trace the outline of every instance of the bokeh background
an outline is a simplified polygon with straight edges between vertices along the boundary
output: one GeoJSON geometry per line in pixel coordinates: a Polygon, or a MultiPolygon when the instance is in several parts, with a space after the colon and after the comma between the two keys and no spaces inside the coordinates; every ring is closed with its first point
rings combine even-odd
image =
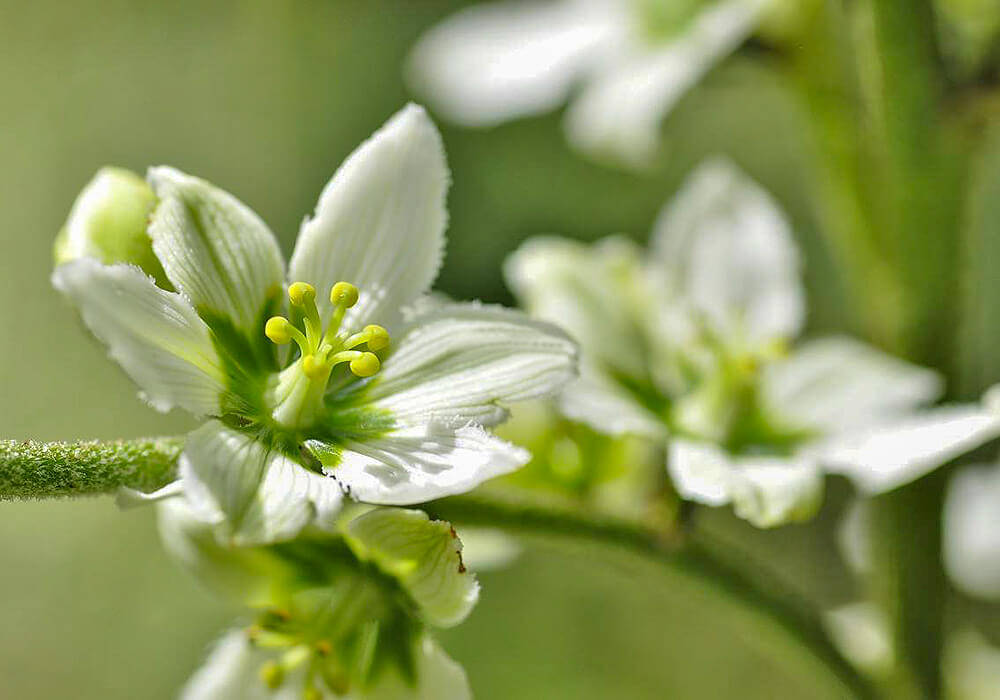
{"type": "MultiPolygon", "coordinates": [[[[178,433],[190,425],[182,414],[158,415],[137,400],[134,389],[49,285],[52,241],[81,186],[105,163],[136,169],[165,162],[206,178],[237,194],[265,217],[289,253],[298,225],[343,157],[410,98],[400,75],[405,56],[419,33],[463,3],[452,0],[287,0],[196,1],[94,0],[75,3],[0,1],[0,437],[46,439],[109,438],[178,433]]],[[[665,125],[670,155],[655,171],[634,176],[584,160],[565,146],[558,113],[479,132],[441,126],[453,176],[448,256],[438,286],[455,297],[510,302],[499,272],[502,258],[530,234],[553,232],[590,240],[618,231],[644,241],[657,212],[692,166],[707,155],[726,153],[774,194],[789,215],[804,251],[810,303],[810,334],[857,326],[818,228],[814,192],[805,173],[812,147],[800,103],[759,61],[736,57],[687,95],[665,125]]],[[[806,672],[751,645],[733,615],[656,569],[613,554],[538,542],[512,568],[482,575],[483,599],[467,623],[441,636],[448,649],[468,670],[478,699],[817,697],[806,672]]],[[[159,547],[152,509],[120,512],[109,497],[70,502],[0,503],[0,698],[171,698],[235,614],[168,560],[159,547]]],[[[761,535],[716,512],[705,525],[746,545],[803,595],[829,606],[853,598],[849,577],[837,560],[833,529],[847,489],[836,481],[819,520],[761,535]]]]}

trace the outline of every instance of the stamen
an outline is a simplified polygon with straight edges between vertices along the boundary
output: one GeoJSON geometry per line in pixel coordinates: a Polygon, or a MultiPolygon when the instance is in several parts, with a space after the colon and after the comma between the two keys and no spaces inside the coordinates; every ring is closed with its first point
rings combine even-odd
{"type": "Polygon", "coordinates": [[[377,325],[370,325],[365,327],[363,331],[352,335],[342,342],[345,349],[352,349],[359,345],[367,343],[369,350],[375,351],[383,349],[389,345],[389,335],[385,328],[377,325]]]}
{"type": "Polygon", "coordinates": [[[308,352],[309,348],[308,340],[304,334],[289,321],[285,318],[280,316],[276,316],[269,319],[265,326],[265,335],[273,342],[280,345],[286,344],[294,340],[300,348],[304,354],[308,352]]]}
{"type": "Polygon", "coordinates": [[[329,358],[328,362],[333,365],[345,362],[349,362],[349,367],[352,373],[359,377],[368,377],[372,376],[378,372],[380,368],[380,362],[377,356],[370,352],[352,351],[343,351],[335,354],[329,358]]]}
{"type": "Polygon", "coordinates": [[[285,676],[285,669],[281,664],[275,661],[268,661],[259,669],[259,676],[261,680],[270,690],[277,690],[283,684],[285,676]]]}
{"type": "Polygon", "coordinates": [[[288,292],[291,303],[302,311],[304,317],[306,334],[310,344],[314,347],[318,344],[322,334],[322,324],[315,301],[316,297],[315,287],[305,282],[296,282],[289,286],[288,292]]]}
{"type": "Polygon", "coordinates": [[[343,306],[347,308],[353,307],[357,302],[359,298],[359,290],[355,285],[342,281],[337,283],[331,288],[330,297],[331,303],[335,306],[343,306]]]}

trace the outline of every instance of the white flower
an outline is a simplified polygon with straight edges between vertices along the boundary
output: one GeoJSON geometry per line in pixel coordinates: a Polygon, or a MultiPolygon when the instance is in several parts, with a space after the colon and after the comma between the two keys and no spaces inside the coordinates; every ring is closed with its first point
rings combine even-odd
{"type": "Polygon", "coordinates": [[[1000,599],[1000,464],[969,466],[958,472],[949,484],[943,516],[943,557],[946,570],[959,589],[971,595],[989,599],[1000,599]]]}
{"type": "Polygon", "coordinates": [[[52,283],[79,307],[85,322],[158,410],[180,406],[208,420],[190,435],[180,465],[184,494],[203,518],[222,524],[234,541],[246,543],[290,538],[309,523],[328,528],[340,508],[343,491],[357,500],[380,504],[411,504],[468,490],[485,480],[520,467],[529,455],[485,431],[506,417],[502,403],[547,395],[574,373],[574,346],[559,330],[509,310],[475,304],[457,304],[403,314],[428,291],[437,274],[444,246],[445,200],[449,179],[440,137],[422,108],[408,105],[346,160],[321,194],[314,216],[304,222],[287,270],[290,318],[277,315],[285,308],[286,267],[275,238],[261,219],[232,195],[166,166],[150,169],[148,181],[156,200],[146,233],[167,280],[159,286],[127,257],[117,263],[80,246],[78,256],[62,256],[52,283]]]}
{"type": "Polygon", "coordinates": [[[714,506],[732,503],[738,514],[760,527],[808,517],[820,502],[823,470],[846,474],[866,493],[890,491],[1000,433],[1000,418],[987,406],[960,406],[922,409],[940,395],[941,381],[935,373],[911,365],[846,337],[801,342],[791,353],[787,349],[803,325],[805,307],[798,258],[789,227],[771,197],[724,162],[713,161],[699,167],[657,220],[649,254],[613,238],[591,247],[559,239],[529,240],[507,263],[508,282],[525,307],[536,316],[562,324],[584,349],[581,378],[563,391],[559,404],[567,416],[610,434],[637,434],[669,442],[668,469],[681,497],[714,506]]]}
{"type": "Polygon", "coordinates": [[[421,511],[389,508],[350,507],[338,520],[336,533],[261,546],[233,548],[219,545],[212,527],[196,517],[182,499],[169,499],[160,504],[160,530],[166,549],[206,584],[247,607],[256,621],[246,629],[227,633],[185,688],[182,698],[214,700],[261,697],[378,699],[385,698],[469,699],[470,693],[464,671],[443,652],[427,631],[427,626],[446,627],[462,622],[478,599],[479,585],[463,563],[462,544],[447,522],[432,521],[421,511]]]}
{"type": "Polygon", "coordinates": [[[649,164],[658,151],[660,123],[682,95],[716,64],[733,51],[753,32],[770,0],[712,0],[699,6],[688,3],[679,11],[650,2],[646,17],[635,0],[503,0],[466,8],[430,30],[414,48],[409,67],[412,85],[453,121],[471,126],[489,126],[517,117],[546,112],[572,97],[565,128],[572,144],[586,151],[611,157],[635,168],[649,164]],[[652,26],[657,12],[670,20],[661,33],[652,26]]]}

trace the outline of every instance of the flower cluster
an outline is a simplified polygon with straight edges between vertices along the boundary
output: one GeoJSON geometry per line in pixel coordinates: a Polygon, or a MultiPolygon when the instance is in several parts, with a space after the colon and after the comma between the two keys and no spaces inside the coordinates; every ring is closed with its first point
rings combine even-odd
{"type": "Polygon", "coordinates": [[[296,688],[308,697],[393,697],[393,687],[418,688],[425,698],[467,697],[463,675],[425,635],[425,624],[455,624],[470,610],[478,589],[462,563],[456,535],[446,523],[432,522],[420,511],[380,509],[359,514],[354,504],[409,505],[463,492],[526,463],[529,453],[486,432],[506,417],[505,404],[549,395],[575,374],[575,344],[556,327],[510,310],[478,304],[436,303],[425,299],[442,260],[449,176],[439,135],[421,107],[408,106],[345,160],[321,195],[314,216],[305,221],[287,267],[273,233],[249,207],[211,184],[168,167],[151,168],[145,180],[124,170],[102,170],[79,197],[57,242],[53,284],[79,309],[86,324],[141,389],[143,398],[160,411],[181,406],[205,421],[187,436],[176,482],[153,494],[131,493],[132,498],[163,500],[165,536],[172,550],[208,579],[251,582],[258,595],[244,601],[264,612],[250,636],[224,640],[188,692],[189,697],[251,697],[240,676],[250,660],[284,650],[260,671],[265,686],[296,688]]]}

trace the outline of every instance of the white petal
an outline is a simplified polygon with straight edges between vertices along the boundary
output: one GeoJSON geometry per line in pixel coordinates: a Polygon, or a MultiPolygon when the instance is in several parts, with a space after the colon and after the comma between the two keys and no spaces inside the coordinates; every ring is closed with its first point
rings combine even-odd
{"type": "Polygon", "coordinates": [[[701,79],[713,66],[737,48],[754,29],[765,0],[724,0],[713,4],[694,19],[690,27],[681,35],[661,48],[635,41],[622,56],[605,62],[605,66],[571,105],[566,118],[567,135],[573,145],[588,152],[613,158],[631,167],[646,167],[654,160],[659,149],[661,122],[686,91],[701,79]]]}
{"type": "Polygon", "coordinates": [[[353,498],[363,502],[388,505],[410,505],[468,491],[489,479],[512,471],[526,464],[530,457],[528,451],[496,438],[477,426],[468,426],[456,429],[437,424],[430,424],[395,431],[384,437],[364,442],[346,442],[339,464],[330,471],[353,498]]]}
{"type": "Polygon", "coordinates": [[[831,639],[837,647],[852,664],[870,673],[880,673],[890,670],[894,663],[894,658],[889,623],[881,609],[872,603],[860,602],[846,605],[828,612],[823,618],[831,639]]]}
{"type": "Polygon", "coordinates": [[[207,311],[228,319],[239,329],[255,337],[262,335],[262,324],[271,306],[281,296],[284,267],[282,256],[276,240],[264,222],[249,208],[232,195],[204,181],[168,167],[156,167],[149,170],[147,178],[161,201],[153,212],[149,228],[154,250],[171,282],[203,315],[207,311]]]}
{"type": "Polygon", "coordinates": [[[370,692],[357,695],[355,700],[472,700],[472,693],[464,669],[450,657],[443,650],[431,637],[425,635],[418,643],[416,651],[416,688],[396,676],[389,676],[380,680],[370,692]]]}
{"type": "Polygon", "coordinates": [[[956,474],[949,486],[944,512],[943,552],[946,569],[959,588],[969,594],[985,598],[1000,598],[1000,465],[968,467],[956,474]]]}
{"type": "Polygon", "coordinates": [[[917,479],[932,470],[1000,435],[1000,417],[975,404],[939,407],[883,424],[835,435],[814,448],[815,453],[828,471],[848,476],[860,490],[868,494],[884,493],[917,479]]]}
{"type": "Polygon", "coordinates": [[[438,24],[421,38],[410,57],[408,72],[414,88],[450,119],[468,126],[491,126],[512,118],[548,111],[563,102],[579,78],[602,62],[624,42],[631,28],[628,7],[618,0],[566,0],[526,2],[522,0],[487,3],[464,9],[438,24]]]}
{"type": "Polygon", "coordinates": [[[189,680],[180,693],[180,700],[300,700],[304,685],[304,673],[292,674],[278,690],[272,692],[259,678],[260,667],[274,655],[268,651],[257,647],[248,642],[245,632],[241,630],[231,630],[217,642],[203,665],[189,680]]]}
{"type": "Polygon", "coordinates": [[[632,435],[658,440],[665,438],[667,433],[665,425],[613,380],[596,370],[585,368],[581,377],[567,385],[558,399],[561,412],[572,420],[583,423],[600,433],[617,437],[632,435]]]}
{"type": "Polygon", "coordinates": [[[391,411],[398,425],[423,424],[431,420],[457,427],[473,422],[483,425],[494,425],[506,418],[506,409],[501,405],[551,395],[576,374],[576,346],[562,331],[549,324],[532,320],[522,313],[497,306],[466,304],[449,306],[417,317],[393,340],[395,347],[377,377],[365,390],[366,399],[372,407],[391,411]]]}
{"type": "Polygon", "coordinates": [[[489,528],[482,528],[462,526],[461,531],[462,551],[463,561],[472,571],[491,571],[505,568],[509,565],[521,554],[522,548],[518,541],[503,531],[489,528]]]}
{"type": "Polygon", "coordinates": [[[1000,686],[1000,648],[990,644],[978,631],[971,629],[964,629],[947,640],[943,663],[946,689],[946,697],[950,700],[997,700],[997,690],[1000,686]]]}
{"type": "Polygon", "coordinates": [[[539,236],[524,242],[505,262],[504,270],[507,283],[522,305],[532,316],[556,323],[580,343],[585,357],[590,363],[607,365],[634,378],[646,378],[646,361],[642,351],[644,346],[642,329],[637,326],[630,300],[641,294],[632,294],[632,286],[642,275],[636,246],[620,238],[608,238],[592,245],[553,236],[539,236]]]}
{"type": "Polygon", "coordinates": [[[844,509],[837,531],[837,543],[841,556],[851,570],[859,577],[871,571],[873,556],[872,552],[871,513],[868,500],[856,498],[844,509]]]}
{"type": "Polygon", "coordinates": [[[236,544],[264,543],[289,539],[311,522],[326,528],[332,527],[342,502],[342,491],[334,479],[313,472],[285,456],[270,450],[262,443],[249,436],[231,429],[216,421],[210,421],[189,435],[179,466],[186,496],[196,512],[205,520],[222,523],[236,544]]]}
{"type": "Polygon", "coordinates": [[[199,415],[218,414],[226,380],[209,329],[186,300],[179,295],[159,289],[154,282],[137,268],[125,265],[105,266],[90,258],[80,258],[75,261],[58,266],[52,276],[53,285],[77,305],[87,326],[109,349],[109,353],[141,388],[143,397],[156,409],[165,411],[176,405],[199,415]]]}
{"type": "Polygon", "coordinates": [[[126,509],[170,499],[183,494],[183,486],[180,480],[176,480],[152,492],[145,492],[128,487],[120,487],[115,495],[116,504],[119,508],[126,509]]]}
{"type": "Polygon", "coordinates": [[[665,275],[668,287],[679,300],[704,317],[725,340],[746,338],[756,343],[792,337],[798,333],[804,319],[804,293],[800,277],[800,260],[788,223],[770,195],[726,161],[712,160],[701,165],[688,179],[680,191],[661,213],[654,228],[652,247],[665,275]]]}
{"type": "Polygon", "coordinates": [[[821,499],[823,487],[822,475],[816,465],[806,459],[758,457],[731,457],[714,445],[674,438],[669,447],[668,469],[675,487],[682,498],[717,507],[731,502],[737,515],[758,527],[772,527],[790,522],[802,520],[815,514],[821,499]]]}
{"type": "Polygon", "coordinates": [[[314,216],[304,222],[290,263],[289,280],[309,282],[317,288],[317,302],[324,317],[330,311],[329,290],[338,281],[352,282],[360,291],[360,301],[345,314],[344,327],[355,329],[367,323],[377,323],[395,332],[401,317],[401,308],[417,300],[432,285],[442,261],[446,220],[445,199],[450,180],[440,135],[423,109],[411,104],[392,117],[386,124],[347,158],[321,193],[314,216]]]}
{"type": "Polygon", "coordinates": [[[397,508],[378,508],[356,517],[347,525],[346,540],[358,559],[372,562],[384,573],[396,579],[419,609],[421,618],[430,624],[441,627],[455,626],[466,618],[478,600],[479,584],[463,563],[461,542],[448,522],[433,521],[422,511],[397,508]]]}
{"type": "Polygon", "coordinates": [[[908,363],[848,337],[830,337],[801,344],[787,359],[769,366],[764,379],[764,390],[767,401],[776,411],[803,426],[829,431],[860,427],[906,413],[937,398],[943,389],[943,381],[936,372],[908,363]]]}

